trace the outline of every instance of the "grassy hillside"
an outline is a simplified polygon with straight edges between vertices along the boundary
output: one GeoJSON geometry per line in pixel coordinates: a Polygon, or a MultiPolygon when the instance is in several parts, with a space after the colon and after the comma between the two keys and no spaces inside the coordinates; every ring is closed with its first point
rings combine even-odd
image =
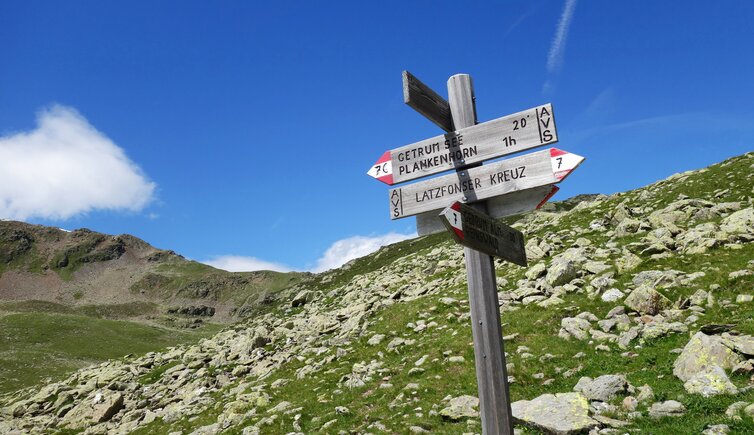
{"type": "MultiPolygon", "coordinates": [[[[726,424],[730,433],[754,433],[754,420],[744,408],[754,403],[754,350],[735,343],[754,343],[754,154],[750,153],[705,169],[677,175],[644,188],[533,213],[514,222],[526,234],[529,268],[495,262],[513,401],[532,400],[546,394],[569,393],[603,375],[620,375],[629,383],[605,400],[585,400],[584,418],[597,427],[660,434],[699,433],[714,424],[726,424]],[[674,364],[690,352],[683,350],[700,330],[710,339],[726,344],[722,349],[741,367],[729,365],[702,395],[674,374],[674,364]],[[677,402],[682,416],[655,416],[657,406],[677,402]]],[[[35,391],[22,391],[0,399],[0,429],[50,427],[69,433],[91,430],[142,433],[194,432],[243,434],[312,433],[481,433],[478,415],[474,406],[457,412],[448,406],[458,398],[477,396],[463,250],[442,234],[395,244],[337,270],[305,279],[268,299],[257,314],[209,338],[161,353],[139,356],[80,371],[64,380],[48,383],[44,390],[71,398],[63,403],[35,391]],[[91,409],[92,400],[103,401],[104,414],[91,409]],[[106,378],[94,387],[91,380],[106,378]]],[[[692,352],[708,363],[716,358],[709,347],[692,352]]],[[[520,428],[526,433],[538,433],[524,417],[520,428]]]]}
{"type": "Polygon", "coordinates": [[[46,379],[58,379],[82,367],[131,354],[138,354],[162,350],[169,346],[196,341],[200,338],[211,335],[219,330],[219,326],[208,325],[200,330],[186,329],[180,330],[143,325],[132,322],[112,320],[74,314],[47,313],[36,311],[0,314],[0,394],[39,383],[46,379]]]}

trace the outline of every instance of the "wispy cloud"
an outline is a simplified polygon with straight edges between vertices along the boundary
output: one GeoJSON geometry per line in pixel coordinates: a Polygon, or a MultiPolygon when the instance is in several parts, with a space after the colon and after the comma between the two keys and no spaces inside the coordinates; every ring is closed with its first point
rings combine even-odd
{"type": "Polygon", "coordinates": [[[318,259],[316,265],[312,270],[314,272],[320,272],[339,267],[351,260],[362,257],[377,251],[380,247],[416,237],[416,234],[390,233],[372,237],[356,236],[336,241],[326,251],[323,256],[318,259]]]}
{"type": "Polygon", "coordinates": [[[551,44],[547,60],[547,70],[551,73],[557,72],[563,66],[566,43],[576,4],[576,0],[566,0],[565,4],[556,29],[556,33],[551,44]]]}
{"type": "MultiPolygon", "coordinates": [[[[351,260],[365,256],[377,251],[380,247],[416,237],[416,234],[403,234],[391,232],[383,235],[373,236],[355,236],[335,241],[316,262],[314,267],[307,271],[318,273],[339,267],[351,260]]],[[[268,270],[287,272],[295,269],[284,264],[266,261],[255,257],[232,255],[220,255],[201,262],[223,270],[234,272],[268,270]]]]}
{"type": "Polygon", "coordinates": [[[0,137],[0,218],[18,219],[23,220],[34,217],[50,219],[65,219],[95,210],[117,210],[140,211],[153,200],[156,185],[147,178],[139,167],[127,157],[123,149],[95,128],[73,108],[55,105],[38,113],[36,127],[33,131],[16,133],[0,137]]]}
{"type": "Polygon", "coordinates": [[[502,38],[504,39],[512,32],[518,27],[530,16],[536,11],[536,7],[532,7],[521,15],[507,27],[506,31],[503,33],[502,38]]]}
{"type": "Polygon", "coordinates": [[[271,262],[252,257],[233,255],[223,255],[211,258],[211,259],[202,261],[202,263],[207,264],[216,268],[232,272],[256,271],[261,270],[269,270],[281,272],[288,272],[293,269],[280,263],[271,262]]]}

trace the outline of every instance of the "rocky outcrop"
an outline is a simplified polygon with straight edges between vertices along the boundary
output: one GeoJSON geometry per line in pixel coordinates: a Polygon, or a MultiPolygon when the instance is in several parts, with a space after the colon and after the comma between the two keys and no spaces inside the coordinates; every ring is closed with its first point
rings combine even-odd
{"type": "Polygon", "coordinates": [[[558,394],[546,394],[529,401],[525,400],[517,401],[511,404],[514,419],[520,423],[549,433],[563,435],[576,434],[588,431],[592,428],[599,426],[599,422],[589,417],[589,405],[586,397],[579,393],[560,393],[558,394]]]}

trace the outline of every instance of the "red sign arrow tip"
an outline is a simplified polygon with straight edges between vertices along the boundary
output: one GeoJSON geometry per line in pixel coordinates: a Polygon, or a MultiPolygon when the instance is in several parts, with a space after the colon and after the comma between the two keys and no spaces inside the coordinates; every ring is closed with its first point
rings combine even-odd
{"type": "Polygon", "coordinates": [[[376,179],[386,184],[391,185],[393,184],[392,166],[391,155],[390,151],[386,151],[370,169],[367,174],[376,179]]]}
{"type": "Polygon", "coordinates": [[[565,178],[586,159],[584,157],[571,153],[555,148],[550,149],[551,160],[553,172],[557,181],[561,181],[565,178]]]}

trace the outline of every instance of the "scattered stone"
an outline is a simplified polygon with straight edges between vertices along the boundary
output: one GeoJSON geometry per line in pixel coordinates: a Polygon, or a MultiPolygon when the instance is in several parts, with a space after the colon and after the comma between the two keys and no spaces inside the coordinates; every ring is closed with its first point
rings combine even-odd
{"type": "Polygon", "coordinates": [[[681,416],[686,413],[686,408],[680,403],[674,400],[670,400],[663,402],[657,402],[652,405],[649,410],[649,417],[657,419],[665,417],[676,417],[681,416]]]}
{"type": "Polygon", "coordinates": [[[716,365],[723,369],[731,369],[742,360],[739,356],[734,353],[729,347],[724,344],[721,337],[698,332],[690,340],[674,363],[673,374],[683,381],[687,381],[699,373],[704,372],[716,365]]]}
{"type": "Polygon", "coordinates": [[[702,435],[725,435],[730,433],[730,429],[728,425],[724,424],[718,424],[716,425],[709,425],[702,431],[702,435]]]}
{"type": "Polygon", "coordinates": [[[591,329],[591,325],[589,321],[585,319],[576,317],[567,317],[561,320],[561,333],[558,335],[566,339],[570,336],[572,336],[579,340],[586,340],[589,336],[589,330],[591,329]]]}
{"type": "Polygon", "coordinates": [[[106,390],[92,394],[86,400],[82,401],[66,414],[60,424],[60,426],[70,429],[83,429],[92,425],[108,421],[119,411],[124,408],[124,399],[122,393],[106,390]]]}
{"type": "Polygon", "coordinates": [[[754,295],[744,294],[738,294],[736,298],[736,303],[745,303],[752,302],[754,299],[754,295]]]}
{"type": "Polygon", "coordinates": [[[540,262],[532,266],[526,271],[525,276],[530,280],[535,280],[540,277],[544,275],[547,271],[547,269],[544,263],[540,262]]]}
{"type": "Polygon", "coordinates": [[[558,261],[553,261],[548,270],[545,279],[548,284],[552,286],[559,286],[569,282],[577,277],[578,273],[576,262],[571,260],[562,260],[558,261]]]}
{"type": "Polygon", "coordinates": [[[730,405],[726,410],[725,415],[729,418],[736,420],[741,420],[740,414],[743,409],[749,405],[749,402],[739,401],[730,405]]]}
{"type": "Polygon", "coordinates": [[[614,288],[607,290],[606,292],[601,295],[601,299],[606,302],[614,302],[623,298],[624,297],[624,293],[618,289],[614,288]]]}
{"type": "Polygon", "coordinates": [[[724,394],[737,394],[739,389],[731,382],[723,369],[718,366],[712,366],[702,372],[698,373],[683,384],[686,391],[692,394],[700,394],[704,397],[709,397],[724,394]]]}
{"type": "Polygon", "coordinates": [[[473,396],[465,395],[453,398],[449,400],[449,406],[448,406],[440,411],[440,415],[445,418],[450,420],[457,421],[466,418],[475,418],[479,416],[477,409],[479,405],[479,399],[473,396]]]}
{"type": "Polygon", "coordinates": [[[631,292],[624,302],[627,307],[642,314],[647,314],[654,315],[658,313],[663,309],[668,308],[672,305],[671,301],[651,287],[643,285],[631,292]]]}
{"type": "Polygon", "coordinates": [[[379,345],[383,340],[386,336],[382,334],[374,334],[367,342],[368,345],[373,346],[379,345]]]}
{"type": "Polygon", "coordinates": [[[560,434],[574,434],[588,431],[600,424],[589,416],[589,406],[586,397],[579,393],[560,393],[558,394],[546,394],[529,401],[523,400],[515,402],[511,406],[514,419],[521,424],[551,433],[560,434]]]}
{"type": "Polygon", "coordinates": [[[653,390],[650,386],[645,384],[645,385],[638,387],[639,394],[637,395],[637,399],[639,403],[643,403],[648,402],[654,400],[655,396],[653,390]]]}
{"type": "Polygon", "coordinates": [[[302,306],[309,302],[313,299],[314,293],[308,290],[302,290],[292,299],[291,304],[292,307],[297,307],[302,306]]]}
{"type": "Polygon", "coordinates": [[[587,377],[582,377],[574,387],[574,391],[581,392],[587,399],[605,402],[609,401],[621,394],[625,393],[630,385],[624,375],[602,375],[595,379],[587,377]]]}

